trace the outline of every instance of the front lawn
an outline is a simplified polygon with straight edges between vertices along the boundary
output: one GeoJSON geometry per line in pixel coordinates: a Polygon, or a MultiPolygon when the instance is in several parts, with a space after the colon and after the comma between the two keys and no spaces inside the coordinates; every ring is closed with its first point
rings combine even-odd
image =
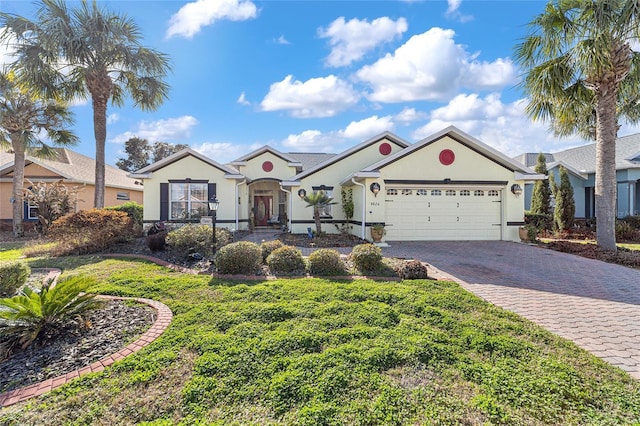
{"type": "Polygon", "coordinates": [[[449,282],[420,280],[399,282],[335,281],[316,279],[287,279],[257,282],[212,281],[206,276],[185,275],[141,261],[105,259],[94,256],[67,258],[63,265],[52,259],[31,261],[31,267],[65,266],[64,275],[86,273],[101,279],[103,293],[152,298],[167,304],[175,314],[170,328],[154,343],[103,372],[86,376],[41,398],[0,411],[0,424],[126,424],[139,423],[159,425],[186,424],[295,424],[306,425],[381,424],[632,424],[640,421],[640,383],[570,343],[509,312],[496,308],[449,282]]]}

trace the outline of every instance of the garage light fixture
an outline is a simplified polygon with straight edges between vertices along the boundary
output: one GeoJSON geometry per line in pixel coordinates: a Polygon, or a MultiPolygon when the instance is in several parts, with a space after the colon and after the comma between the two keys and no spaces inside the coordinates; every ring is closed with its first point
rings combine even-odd
{"type": "Polygon", "coordinates": [[[299,189],[297,193],[300,198],[303,199],[306,195],[306,190],[304,189],[299,189]]]}
{"type": "Polygon", "coordinates": [[[518,184],[513,184],[511,187],[511,192],[517,197],[521,195],[522,193],[522,187],[518,184]]]}
{"type": "Polygon", "coordinates": [[[380,190],[380,185],[376,182],[375,182],[370,185],[370,190],[376,197],[380,190]]]}

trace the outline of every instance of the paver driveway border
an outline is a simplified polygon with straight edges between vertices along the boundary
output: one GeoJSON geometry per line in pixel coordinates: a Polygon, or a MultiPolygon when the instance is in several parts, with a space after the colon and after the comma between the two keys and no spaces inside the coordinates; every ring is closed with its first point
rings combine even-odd
{"type": "Polygon", "coordinates": [[[389,242],[389,247],[383,248],[383,255],[417,259],[436,267],[436,277],[450,279],[457,282],[466,289],[493,304],[516,313],[538,324],[560,336],[569,339],[604,360],[626,371],[636,379],[640,379],[640,270],[633,269],[526,244],[500,241],[426,241],[422,242],[389,242]]]}

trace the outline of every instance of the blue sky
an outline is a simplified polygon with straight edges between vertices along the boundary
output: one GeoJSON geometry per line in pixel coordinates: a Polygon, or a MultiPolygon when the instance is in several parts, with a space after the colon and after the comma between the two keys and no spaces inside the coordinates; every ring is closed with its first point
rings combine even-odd
{"type": "MultiPolygon", "coordinates": [[[[511,157],[523,152],[556,151],[584,143],[576,138],[558,139],[548,134],[546,124],[529,122],[524,113],[527,100],[518,86],[520,72],[512,59],[514,45],[527,33],[527,23],[544,10],[545,1],[251,1],[247,0],[147,1],[99,0],[102,7],[130,15],[142,29],[144,44],[170,55],[174,69],[168,79],[171,89],[168,101],[155,112],[143,112],[128,105],[120,109],[109,105],[106,156],[110,165],[123,155],[123,142],[134,135],[155,142],[184,143],[220,162],[227,162],[266,144],[284,152],[339,152],[387,129],[412,143],[453,124],[511,157]]],[[[78,102],[73,108],[76,115],[75,131],[82,141],[73,149],[93,158],[95,150],[90,102],[78,102]]],[[[1,0],[2,11],[32,17],[36,9],[32,2],[1,0]]],[[[0,64],[11,61],[9,49],[0,45],[0,64]]],[[[619,135],[634,131],[624,126],[619,135]]]]}

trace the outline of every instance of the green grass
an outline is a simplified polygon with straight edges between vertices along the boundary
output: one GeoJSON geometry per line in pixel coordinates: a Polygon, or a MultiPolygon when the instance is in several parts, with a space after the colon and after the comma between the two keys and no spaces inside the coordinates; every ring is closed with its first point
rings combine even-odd
{"type": "Polygon", "coordinates": [[[335,281],[316,279],[288,279],[259,282],[235,282],[177,273],[145,262],[81,257],[63,260],[47,259],[47,265],[63,267],[65,275],[87,273],[102,281],[100,292],[128,296],[141,296],[163,301],[175,314],[170,328],[156,342],[103,372],[86,376],[41,398],[0,411],[0,424],[185,424],[399,425],[404,424],[576,424],[611,425],[640,423],[640,384],[624,373],[562,339],[509,312],[496,308],[449,282],[420,280],[403,282],[335,281]]]}
{"type": "Polygon", "coordinates": [[[640,251],[640,243],[618,243],[617,246],[625,248],[636,251],[640,251]]]}

